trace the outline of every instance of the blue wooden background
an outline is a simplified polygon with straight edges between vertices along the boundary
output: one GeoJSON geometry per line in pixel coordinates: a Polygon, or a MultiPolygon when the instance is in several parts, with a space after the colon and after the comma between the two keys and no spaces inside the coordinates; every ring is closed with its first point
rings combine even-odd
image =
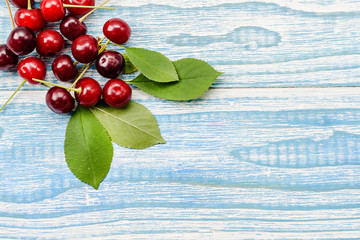
{"type": "MultiPolygon", "coordinates": [[[[0,238],[17,239],[289,239],[360,239],[360,78],[360,4],[354,0],[278,0],[251,1],[231,0],[172,1],[166,0],[112,0],[110,5],[118,8],[114,11],[98,11],[85,21],[94,36],[100,36],[103,23],[111,17],[122,17],[132,26],[133,34],[127,46],[142,47],[160,51],[173,60],[185,57],[195,57],[209,62],[219,71],[225,72],[207,93],[198,100],[182,103],[161,100],[134,89],[134,100],[144,105],[154,113],[167,144],[140,151],[115,146],[115,156],[110,173],[98,191],[83,184],[72,175],[65,163],[63,149],[65,129],[69,117],[56,115],[49,110],[44,101],[46,91],[43,87],[27,85],[0,115],[0,238]]],[[[0,72],[0,103],[4,102],[21,81],[14,72],[0,72]]],[[[0,1],[0,41],[5,42],[11,27],[5,3],[0,1]]],[[[100,78],[92,67],[88,73],[104,84],[105,80],[100,78]]],[[[54,75],[49,71],[47,79],[55,82],[54,75]]],[[[47,26],[58,29],[58,22],[47,26]]],[[[123,78],[130,81],[135,74],[123,78]]],[[[65,52],[69,51],[69,41],[65,52]]]]}

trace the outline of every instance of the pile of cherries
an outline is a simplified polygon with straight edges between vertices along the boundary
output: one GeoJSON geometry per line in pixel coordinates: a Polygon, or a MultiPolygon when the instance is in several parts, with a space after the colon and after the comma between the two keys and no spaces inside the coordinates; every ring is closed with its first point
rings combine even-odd
{"type": "Polygon", "coordinates": [[[108,20],[103,27],[103,32],[108,41],[104,44],[93,36],[87,34],[87,26],[82,22],[87,16],[91,8],[95,8],[95,0],[43,0],[39,9],[31,9],[34,0],[9,0],[14,6],[19,7],[15,15],[15,21],[17,25],[8,36],[7,43],[0,45],[0,70],[8,70],[18,64],[17,71],[21,78],[32,84],[44,83],[46,85],[55,85],[46,93],[46,102],[50,109],[59,114],[69,113],[74,109],[75,101],[70,92],[74,90],[76,100],[82,107],[91,107],[97,104],[102,97],[105,103],[113,107],[118,108],[126,106],[131,99],[132,91],[128,84],[118,78],[125,68],[125,61],[123,55],[119,52],[106,50],[106,46],[110,41],[119,45],[126,43],[131,36],[131,29],[126,22],[118,18],[108,20]],[[74,62],[71,56],[64,54],[57,56],[54,60],[51,67],[56,78],[63,82],[74,82],[72,87],[68,88],[44,81],[46,74],[46,66],[41,57],[52,56],[61,52],[65,46],[64,36],[72,42],[71,52],[77,62],[74,62]],[[109,78],[103,89],[95,79],[83,76],[86,71],[93,62],[99,74],[105,78],[109,78]],[[43,30],[46,22],[57,22],[60,21],[60,33],[54,30],[43,30]],[[25,56],[36,50],[40,57],[25,57],[18,63],[20,56],[25,56]],[[78,63],[87,64],[85,70],[79,76],[78,63]],[[75,9],[74,5],[83,6],[75,9]],[[66,6],[69,13],[66,17],[66,6]],[[77,17],[87,14],[81,18],[77,17]]]}

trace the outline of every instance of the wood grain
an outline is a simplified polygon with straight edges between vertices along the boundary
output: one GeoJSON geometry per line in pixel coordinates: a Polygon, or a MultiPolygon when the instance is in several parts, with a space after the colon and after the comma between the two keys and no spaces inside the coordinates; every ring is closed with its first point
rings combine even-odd
{"type": "MultiPolygon", "coordinates": [[[[111,171],[98,191],[86,186],[72,175],[64,160],[63,147],[65,129],[69,116],[60,116],[51,112],[44,103],[46,91],[44,87],[27,85],[0,115],[0,238],[9,239],[360,239],[360,140],[359,49],[359,5],[355,0],[335,1],[315,0],[311,1],[267,0],[260,1],[220,0],[179,1],[153,0],[112,0],[111,5],[119,8],[115,11],[99,11],[86,21],[90,34],[100,37],[102,24],[110,17],[120,17],[127,20],[132,27],[133,34],[128,46],[142,47],[160,51],[173,60],[185,57],[195,57],[208,61],[219,71],[225,72],[205,95],[197,100],[182,103],[160,100],[134,88],[134,101],[141,103],[154,113],[167,144],[139,151],[116,146],[111,171]]],[[[14,72],[0,72],[0,103],[4,102],[21,81],[14,72]]],[[[5,42],[11,28],[4,3],[0,2],[0,41],[5,42]]],[[[88,74],[104,84],[106,80],[100,78],[92,67],[88,74]]],[[[47,80],[56,81],[49,70],[47,80]]],[[[58,22],[47,26],[58,30],[58,22]]],[[[137,74],[123,77],[129,81],[137,74]]],[[[46,61],[50,71],[51,58],[46,61]]],[[[67,54],[70,45],[67,41],[67,54]]]]}

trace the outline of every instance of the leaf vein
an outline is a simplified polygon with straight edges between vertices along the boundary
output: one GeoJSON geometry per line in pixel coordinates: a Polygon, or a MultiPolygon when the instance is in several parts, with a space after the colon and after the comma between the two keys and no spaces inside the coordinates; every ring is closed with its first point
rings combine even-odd
{"type": "Polygon", "coordinates": [[[155,136],[152,134],[128,122],[115,116],[116,115],[110,114],[110,113],[99,108],[94,106],[93,108],[94,108],[114,118],[134,128],[154,138],[161,142],[163,140],[161,139],[156,136],[155,136]]]}
{"type": "MultiPolygon", "coordinates": [[[[173,76],[159,68],[157,68],[157,71],[165,75],[171,79],[174,79],[175,81],[179,81],[179,80],[178,76],[177,78],[173,76]]],[[[145,62],[141,62],[147,66],[147,67],[152,68],[155,66],[156,68],[156,65],[148,63],[149,62],[143,61],[145,62]]],[[[130,54],[131,56],[136,58],[138,60],[136,61],[135,62],[137,62],[138,61],[139,57],[135,54],[130,54]]],[[[176,70],[174,66],[173,65],[172,69],[174,72],[175,74],[176,72],[176,70]]],[[[135,66],[139,69],[139,67],[134,63],[134,61],[132,61],[135,66]]],[[[156,81],[156,79],[152,79],[150,80],[156,81]]],[[[149,74],[146,74],[146,75],[142,72],[145,76],[149,74]]],[[[129,56],[128,52],[127,55],[129,56]]]]}
{"type": "Polygon", "coordinates": [[[91,170],[91,174],[92,174],[95,185],[97,185],[97,183],[94,172],[94,168],[92,163],[90,151],[88,145],[88,143],[85,130],[83,124],[83,115],[80,109],[80,118],[82,131],[85,141],[86,148],[88,156],[90,166],[91,170]]]}

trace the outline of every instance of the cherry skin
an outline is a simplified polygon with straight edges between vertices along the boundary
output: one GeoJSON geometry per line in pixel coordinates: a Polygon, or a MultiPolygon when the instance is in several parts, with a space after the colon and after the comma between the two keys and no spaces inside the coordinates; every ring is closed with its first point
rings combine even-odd
{"type": "MultiPolygon", "coordinates": [[[[95,4],[95,0],[64,0],[64,3],[67,4],[75,5],[90,6],[94,6],[95,4]]],[[[73,8],[69,7],[68,9],[67,7],[68,12],[73,15],[80,16],[78,15],[83,15],[92,10],[88,8],[73,8]]]]}
{"type": "Polygon", "coordinates": [[[97,58],[98,54],[98,43],[96,39],[90,35],[83,35],[79,37],[73,42],[73,43],[71,48],[73,57],[78,61],[85,64],[89,63],[93,61],[97,58]]]}
{"type": "Polygon", "coordinates": [[[62,0],[42,0],[40,7],[42,15],[45,20],[49,22],[55,22],[59,21],[65,17],[65,7],[64,9],[62,0]]]}
{"type": "Polygon", "coordinates": [[[42,16],[40,9],[30,9],[32,10],[24,9],[18,9],[15,14],[15,21],[18,26],[22,26],[27,27],[31,29],[36,32],[42,30],[45,26],[45,21],[42,16]]]}
{"type": "Polygon", "coordinates": [[[62,51],[64,49],[65,43],[64,39],[61,34],[54,30],[44,30],[38,35],[37,40],[37,45],[36,49],[38,53],[42,56],[48,56],[49,54],[58,53],[62,51]]]}
{"type": "Polygon", "coordinates": [[[125,67],[125,61],[123,56],[119,52],[113,51],[105,51],[100,54],[96,60],[95,65],[97,70],[100,75],[106,78],[115,78],[119,76],[123,71],[125,67]]]}
{"type": "Polygon", "coordinates": [[[0,70],[8,70],[13,67],[18,63],[18,56],[11,51],[5,44],[1,44],[3,45],[0,45],[0,70]]]}
{"type": "Polygon", "coordinates": [[[81,89],[81,93],[76,92],[75,95],[76,99],[81,106],[86,107],[91,107],[97,104],[100,99],[102,94],[102,90],[100,84],[95,80],[91,78],[87,77],[86,77],[79,80],[75,87],[81,89]]]}
{"type": "Polygon", "coordinates": [[[36,57],[28,57],[22,60],[21,60],[19,64],[17,69],[18,73],[22,78],[26,80],[31,84],[38,84],[40,83],[32,80],[33,78],[41,80],[44,80],[46,76],[46,66],[44,62],[40,59],[36,57]]]}
{"type": "MultiPolygon", "coordinates": [[[[12,3],[15,7],[20,8],[27,8],[28,6],[28,0],[9,0],[11,4],[12,3]]],[[[34,0],[31,0],[31,6],[34,2],[34,0]]]]}
{"type": "Polygon", "coordinates": [[[79,19],[73,16],[69,15],[67,15],[61,22],[60,26],[60,30],[63,35],[64,36],[68,39],[72,41],[73,41],[80,36],[85,35],[87,32],[87,28],[85,24],[79,21],[79,19]]]}
{"type": "Polygon", "coordinates": [[[129,25],[123,20],[118,18],[114,18],[109,20],[104,24],[103,28],[103,32],[106,37],[113,42],[117,44],[124,44],[127,42],[131,35],[131,29],[129,25]]]}
{"type": "Polygon", "coordinates": [[[30,29],[26,27],[15,27],[11,32],[8,37],[7,41],[7,45],[11,51],[20,56],[26,55],[30,53],[35,49],[36,45],[36,36],[34,32],[30,29]]]}
{"type": "Polygon", "coordinates": [[[65,82],[69,82],[75,80],[78,74],[78,70],[74,64],[73,60],[72,59],[69,55],[59,55],[53,62],[52,65],[52,70],[56,78],[61,81],[65,82]]]}
{"type": "Polygon", "coordinates": [[[53,88],[49,89],[46,95],[46,103],[49,108],[54,112],[58,114],[65,114],[70,112],[73,108],[75,103],[74,99],[69,92],[65,89],[58,87],[51,87],[53,88]]]}
{"type": "Polygon", "coordinates": [[[110,79],[105,85],[103,89],[103,98],[106,103],[110,106],[114,107],[115,108],[121,108],[125,106],[130,102],[132,94],[132,90],[129,85],[122,80],[120,79],[110,79]]]}

